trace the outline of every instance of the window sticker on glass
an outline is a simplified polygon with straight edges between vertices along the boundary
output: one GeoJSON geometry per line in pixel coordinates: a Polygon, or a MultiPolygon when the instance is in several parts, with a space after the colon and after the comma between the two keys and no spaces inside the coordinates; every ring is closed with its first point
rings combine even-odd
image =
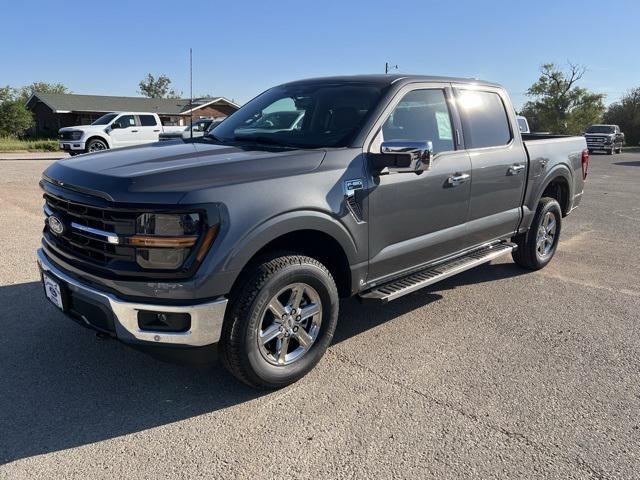
{"type": "Polygon", "coordinates": [[[441,140],[453,140],[451,125],[449,117],[448,112],[439,111],[435,113],[438,130],[438,135],[441,140]]]}

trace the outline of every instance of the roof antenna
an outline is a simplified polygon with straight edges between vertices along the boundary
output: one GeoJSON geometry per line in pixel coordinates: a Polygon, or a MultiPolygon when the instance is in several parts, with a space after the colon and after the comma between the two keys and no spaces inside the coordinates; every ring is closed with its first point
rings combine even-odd
{"type": "Polygon", "coordinates": [[[387,74],[389,73],[389,69],[390,70],[396,69],[395,70],[399,69],[398,65],[389,65],[389,63],[387,62],[385,62],[385,74],[387,74]]]}
{"type": "Polygon", "coordinates": [[[192,48],[190,48],[190,139],[193,140],[193,86],[192,65],[192,48]]]}

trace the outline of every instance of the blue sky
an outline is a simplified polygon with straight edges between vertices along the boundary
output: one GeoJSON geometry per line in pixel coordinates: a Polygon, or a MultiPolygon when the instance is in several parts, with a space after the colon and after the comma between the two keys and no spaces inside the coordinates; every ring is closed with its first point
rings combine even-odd
{"type": "Polygon", "coordinates": [[[564,63],[569,60],[589,67],[581,85],[607,95],[606,104],[616,100],[627,89],[640,86],[640,3],[636,0],[530,1],[376,1],[322,0],[317,2],[265,0],[211,1],[26,1],[4,0],[0,18],[0,85],[21,86],[35,81],[62,82],[76,93],[112,95],[137,95],[137,83],[148,72],[169,75],[176,89],[188,96],[188,48],[194,49],[194,94],[223,95],[242,103],[270,86],[290,80],[323,75],[383,72],[385,60],[399,65],[399,72],[474,77],[499,82],[508,88],[518,108],[526,99],[523,92],[538,77],[540,63],[549,61],[564,63]]]}

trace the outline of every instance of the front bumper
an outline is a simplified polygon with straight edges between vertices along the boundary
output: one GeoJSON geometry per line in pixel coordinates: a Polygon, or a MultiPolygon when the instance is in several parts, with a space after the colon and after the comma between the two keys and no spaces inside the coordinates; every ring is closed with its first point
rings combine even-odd
{"type": "Polygon", "coordinates": [[[69,299],[71,306],[67,314],[81,320],[86,326],[112,334],[125,343],[199,347],[213,344],[219,341],[227,303],[227,298],[221,298],[214,301],[186,306],[160,305],[149,303],[137,303],[124,301],[111,294],[100,291],[79,281],[63,272],[50,261],[41,248],[37,253],[39,266],[44,273],[63,285],[69,299]],[[145,311],[189,314],[191,319],[190,330],[183,332],[175,332],[144,330],[140,329],[138,323],[138,311],[145,311]],[[93,320],[86,312],[95,312],[96,318],[101,317],[99,321],[93,320]]]}
{"type": "Polygon", "coordinates": [[[85,142],[83,141],[69,141],[65,140],[59,142],[59,149],[65,151],[84,151],[85,149],[85,142]]]}

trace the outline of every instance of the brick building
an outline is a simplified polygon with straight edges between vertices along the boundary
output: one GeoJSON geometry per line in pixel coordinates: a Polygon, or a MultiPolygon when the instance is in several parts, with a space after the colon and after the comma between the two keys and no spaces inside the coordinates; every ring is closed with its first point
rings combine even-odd
{"type": "Polygon", "coordinates": [[[89,124],[105,113],[124,111],[158,113],[164,125],[189,125],[191,114],[194,120],[207,117],[224,118],[237,110],[239,106],[225,97],[205,98],[194,99],[192,104],[188,99],[177,99],[84,95],[66,94],[34,93],[26,103],[26,107],[33,113],[34,119],[33,135],[39,137],[56,137],[59,129],[66,126],[83,125],[89,124]]]}

